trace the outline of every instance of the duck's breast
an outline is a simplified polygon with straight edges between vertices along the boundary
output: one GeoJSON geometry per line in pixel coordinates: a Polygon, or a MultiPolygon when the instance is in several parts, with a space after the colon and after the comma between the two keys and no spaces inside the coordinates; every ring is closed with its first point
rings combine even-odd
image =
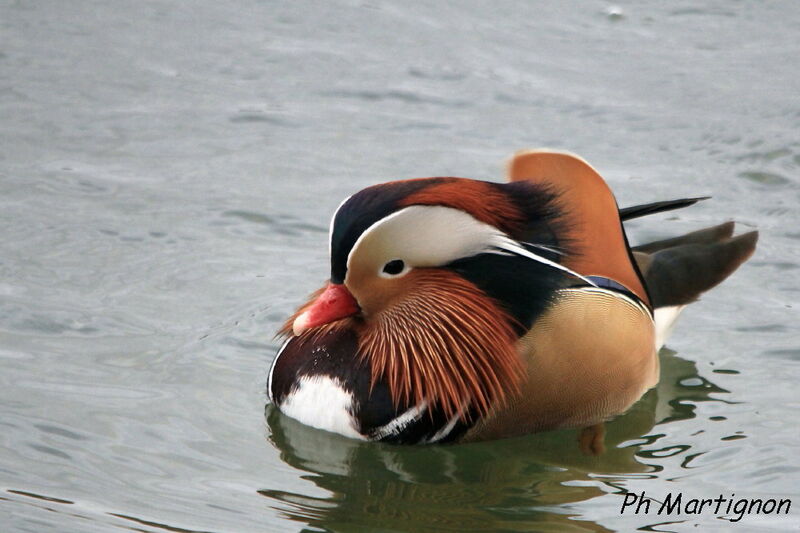
{"type": "Polygon", "coordinates": [[[371,372],[366,360],[358,355],[358,341],[356,333],[347,327],[323,332],[310,332],[299,337],[292,337],[286,341],[274,359],[268,378],[268,393],[270,400],[282,413],[307,425],[357,439],[399,443],[427,443],[450,442],[464,434],[470,423],[459,415],[447,417],[438,409],[431,409],[427,403],[393,405],[387,385],[381,380],[371,384],[371,372]]]}
{"type": "Polygon", "coordinates": [[[582,287],[561,290],[554,304],[519,342],[519,352],[526,366],[526,380],[519,393],[475,425],[465,437],[468,441],[506,437],[561,427],[588,427],[625,411],[659,380],[659,367],[655,344],[655,331],[652,317],[647,308],[631,298],[602,288],[582,287]]]}

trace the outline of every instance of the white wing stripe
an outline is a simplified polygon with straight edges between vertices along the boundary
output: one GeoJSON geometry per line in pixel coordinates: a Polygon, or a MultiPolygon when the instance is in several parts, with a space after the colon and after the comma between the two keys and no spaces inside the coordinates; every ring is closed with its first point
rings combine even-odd
{"type": "Polygon", "coordinates": [[[427,401],[412,407],[386,424],[369,433],[371,440],[379,440],[400,433],[406,427],[421,417],[427,408],[427,401]]]}
{"type": "Polygon", "coordinates": [[[589,279],[566,267],[530,251],[521,246],[519,243],[502,234],[497,234],[493,240],[492,245],[498,248],[536,261],[567,273],[584,281],[593,287],[597,286],[594,282],[589,279]]]}
{"type": "Polygon", "coordinates": [[[424,442],[428,443],[435,443],[449,435],[459,420],[462,412],[458,412],[448,422],[444,427],[437,432],[431,437],[424,442]]]}

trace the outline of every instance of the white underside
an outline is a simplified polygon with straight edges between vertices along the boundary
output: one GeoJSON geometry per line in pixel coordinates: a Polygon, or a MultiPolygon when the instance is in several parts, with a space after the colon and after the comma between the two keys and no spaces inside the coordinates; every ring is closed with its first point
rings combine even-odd
{"type": "MultiPolygon", "coordinates": [[[[279,408],[284,414],[299,421],[304,424],[359,440],[368,440],[368,438],[357,430],[357,423],[351,414],[353,399],[352,395],[345,391],[338,380],[327,376],[304,376],[299,379],[297,388],[286,397],[279,408]]],[[[427,402],[423,402],[410,408],[384,425],[370,432],[369,440],[380,440],[400,434],[406,427],[414,423],[422,417],[428,408],[427,402]]],[[[454,428],[460,417],[459,413],[452,417],[444,427],[424,442],[431,443],[444,439],[454,428]]]]}
{"type": "Polygon", "coordinates": [[[660,350],[673,330],[675,323],[679,315],[686,305],[681,305],[677,306],[665,307],[658,308],[654,310],[654,317],[656,332],[656,351],[660,350]]]}
{"type": "Polygon", "coordinates": [[[356,423],[351,413],[353,399],[352,395],[345,391],[338,380],[325,376],[304,376],[299,379],[297,388],[286,396],[279,408],[286,415],[310,426],[337,433],[352,438],[365,440],[364,436],[359,433],[356,428],[356,423]]]}

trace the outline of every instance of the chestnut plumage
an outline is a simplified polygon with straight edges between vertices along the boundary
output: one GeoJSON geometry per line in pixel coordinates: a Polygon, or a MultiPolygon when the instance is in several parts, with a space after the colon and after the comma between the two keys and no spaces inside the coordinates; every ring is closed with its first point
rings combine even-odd
{"type": "Polygon", "coordinates": [[[331,280],[287,321],[280,333],[288,338],[274,360],[268,384],[271,401],[287,415],[314,426],[351,437],[401,443],[433,443],[499,438],[558,427],[588,427],[623,412],[658,380],[658,350],[681,308],[731,273],[754,252],[756,232],[732,238],[732,224],[657,243],[629,247],[622,220],[692,205],[702,197],[651,203],[619,210],[608,186],[592,167],[576,156],[549,150],[517,153],[509,166],[509,183],[495,183],[459,178],[424,178],[385,183],[362,190],[342,203],[332,218],[330,238],[331,280]]]}

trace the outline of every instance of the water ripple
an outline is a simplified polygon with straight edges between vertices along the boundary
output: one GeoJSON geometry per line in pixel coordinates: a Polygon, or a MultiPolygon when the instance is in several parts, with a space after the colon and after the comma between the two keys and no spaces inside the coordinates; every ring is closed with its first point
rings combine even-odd
{"type": "Polygon", "coordinates": [[[427,95],[419,94],[411,91],[401,90],[332,90],[320,92],[322,96],[338,98],[354,99],[371,102],[391,101],[395,101],[408,104],[428,104],[445,107],[454,108],[464,108],[470,105],[469,101],[448,99],[427,95]]]}

